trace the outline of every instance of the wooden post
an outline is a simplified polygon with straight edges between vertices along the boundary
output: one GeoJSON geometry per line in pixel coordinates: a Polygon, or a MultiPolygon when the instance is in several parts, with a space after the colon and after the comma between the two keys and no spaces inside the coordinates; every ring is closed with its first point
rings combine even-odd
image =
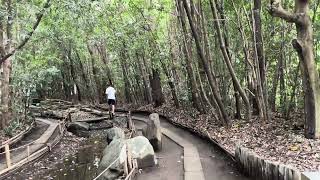
{"type": "Polygon", "coordinates": [[[10,168],[11,168],[12,163],[11,165],[10,149],[8,143],[7,145],[6,143],[5,147],[5,151],[6,159],[7,167],[10,168]]]}
{"type": "Polygon", "coordinates": [[[67,118],[67,122],[72,122],[71,113],[69,111],[67,118]]]}
{"type": "MultiPolygon", "coordinates": [[[[126,157],[124,164],[124,169],[125,177],[127,177],[129,173],[128,166],[128,160],[126,157]]],[[[127,147],[128,147],[126,144],[126,154],[128,154],[128,150],[127,147]]]]}
{"type": "Polygon", "coordinates": [[[132,120],[131,111],[129,111],[128,114],[128,121],[127,128],[130,130],[132,130],[133,127],[131,126],[133,125],[132,120]]]}

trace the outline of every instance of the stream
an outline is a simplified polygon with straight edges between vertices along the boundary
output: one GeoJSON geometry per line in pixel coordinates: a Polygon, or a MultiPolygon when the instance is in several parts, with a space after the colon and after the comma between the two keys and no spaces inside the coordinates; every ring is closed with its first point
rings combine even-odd
{"type": "Polygon", "coordinates": [[[82,180],[80,179],[87,180],[92,179],[96,177],[98,169],[97,168],[102,155],[101,153],[107,144],[105,140],[96,136],[95,137],[91,137],[85,141],[85,142],[75,155],[65,158],[63,163],[57,164],[56,168],[49,171],[48,174],[50,175],[43,177],[38,177],[39,179],[44,179],[67,180],[82,180]]]}

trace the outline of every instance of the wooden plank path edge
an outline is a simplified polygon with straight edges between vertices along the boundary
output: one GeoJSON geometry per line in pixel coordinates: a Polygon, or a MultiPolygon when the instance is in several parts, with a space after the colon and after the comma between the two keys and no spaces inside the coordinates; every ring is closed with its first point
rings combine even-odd
{"type": "Polygon", "coordinates": [[[65,130],[60,122],[55,123],[51,121],[43,119],[37,118],[36,120],[49,124],[49,126],[46,131],[45,131],[41,137],[34,141],[34,145],[32,146],[37,146],[38,148],[31,151],[29,146],[28,151],[29,149],[28,154],[26,158],[24,158],[18,162],[12,164],[12,166],[8,168],[1,170],[0,171],[0,179],[15,171],[16,170],[20,167],[29,162],[33,161],[37,159],[46,153],[50,151],[51,151],[52,147],[59,143],[59,142],[62,137],[65,130]],[[51,143],[48,143],[48,141],[52,135],[53,135],[56,130],[59,130],[58,134],[51,143]],[[39,146],[41,144],[46,145],[45,147],[39,146]]]}
{"type": "MultiPolygon", "coordinates": [[[[184,154],[184,180],[205,180],[205,179],[199,154],[196,146],[195,146],[191,143],[187,141],[175,133],[166,128],[161,127],[161,130],[162,134],[166,136],[173,141],[183,148],[184,154]]],[[[144,122],[148,121],[147,120],[146,118],[137,117],[132,115],[132,119],[144,122]]]]}
{"type": "Polygon", "coordinates": [[[187,141],[175,133],[165,128],[161,128],[163,134],[175,142],[179,145],[183,147],[184,153],[184,180],[205,180],[205,179],[202,166],[200,159],[200,157],[196,146],[195,146],[191,143],[187,141]]]}

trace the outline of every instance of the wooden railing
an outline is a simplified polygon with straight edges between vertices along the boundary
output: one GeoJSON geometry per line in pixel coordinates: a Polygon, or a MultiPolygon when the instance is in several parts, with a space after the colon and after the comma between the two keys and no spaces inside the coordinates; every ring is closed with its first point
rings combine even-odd
{"type": "Polygon", "coordinates": [[[31,142],[22,146],[20,146],[16,148],[10,149],[10,145],[8,143],[4,145],[5,151],[1,153],[0,154],[1,155],[5,154],[6,164],[7,167],[5,169],[1,169],[0,172],[0,177],[4,175],[6,173],[27,163],[36,159],[45,153],[52,150],[50,149],[53,147],[59,142],[63,135],[65,130],[65,126],[64,122],[59,122],[52,134],[58,129],[58,134],[54,140],[50,143],[46,142],[47,143],[42,143],[36,142],[37,140],[31,142]],[[23,151],[26,153],[26,157],[22,159],[17,162],[13,162],[12,160],[11,153],[22,149],[26,149],[23,151]],[[40,149],[36,150],[37,151],[31,154],[30,153],[30,147],[33,145],[37,145],[46,145],[40,149]]]}
{"type": "Polygon", "coordinates": [[[11,146],[10,145],[15,143],[21,139],[22,139],[24,135],[28,133],[33,127],[35,123],[35,121],[33,121],[27,128],[19,133],[13,137],[5,141],[1,142],[0,149],[6,148],[4,147],[7,145],[11,146]]]}
{"type": "MultiPolygon", "coordinates": [[[[138,168],[137,160],[133,158],[132,157],[132,152],[129,145],[126,143],[125,147],[126,149],[126,158],[123,165],[124,172],[125,178],[126,176],[125,180],[131,180],[134,174],[138,168]]],[[[127,119],[128,119],[127,123],[127,127],[130,131],[130,135],[129,138],[131,138],[136,131],[135,128],[134,124],[132,120],[131,112],[129,111],[127,115],[127,119]]],[[[107,171],[118,161],[120,161],[120,156],[119,156],[106,168],[96,177],[92,180],[96,180],[98,179],[107,171]]]]}

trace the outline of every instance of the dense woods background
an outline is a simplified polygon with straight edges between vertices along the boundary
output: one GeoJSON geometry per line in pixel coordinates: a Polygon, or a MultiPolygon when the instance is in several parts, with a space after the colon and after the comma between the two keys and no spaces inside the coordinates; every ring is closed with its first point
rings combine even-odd
{"type": "Polygon", "coordinates": [[[103,103],[105,99],[104,93],[107,83],[112,82],[118,91],[117,95],[120,102],[142,105],[152,103],[156,106],[172,102],[176,108],[193,107],[200,113],[212,113],[214,118],[219,119],[223,125],[227,126],[231,123],[230,119],[251,118],[257,115],[262,123],[271,119],[274,112],[278,112],[289,121],[292,113],[297,111],[305,114],[305,136],[309,138],[320,137],[320,87],[319,74],[320,46],[320,0],[272,0],[268,1],[254,0],[116,0],[70,0],[66,1],[48,0],[24,1],[2,0],[0,13],[1,95],[1,128],[5,129],[15,124],[24,123],[22,116],[27,101],[33,98],[59,98],[84,103],[103,103]]]}

